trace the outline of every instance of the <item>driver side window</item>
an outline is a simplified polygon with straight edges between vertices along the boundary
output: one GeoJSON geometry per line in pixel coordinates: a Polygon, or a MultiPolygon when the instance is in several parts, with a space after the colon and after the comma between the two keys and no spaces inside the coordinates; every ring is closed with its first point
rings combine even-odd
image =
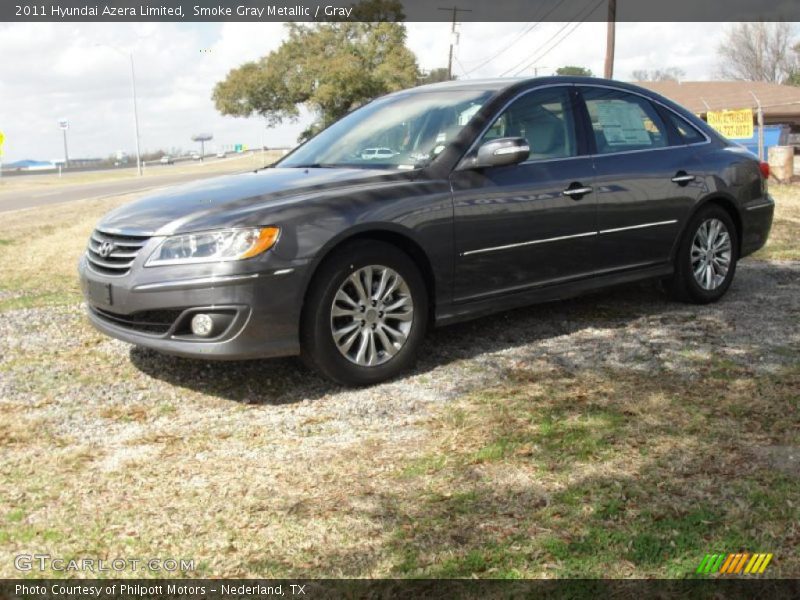
{"type": "Polygon", "coordinates": [[[572,106],[568,88],[556,87],[529,92],[516,100],[497,118],[481,139],[479,145],[495,139],[509,137],[524,137],[531,149],[528,161],[543,160],[576,156],[576,141],[572,106]]]}

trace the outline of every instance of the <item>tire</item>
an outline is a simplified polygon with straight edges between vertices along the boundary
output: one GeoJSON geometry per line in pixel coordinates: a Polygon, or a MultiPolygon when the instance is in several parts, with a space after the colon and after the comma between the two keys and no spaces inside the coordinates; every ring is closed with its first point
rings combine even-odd
{"type": "Polygon", "coordinates": [[[725,295],[735,275],[739,243],[736,227],[729,213],[718,205],[710,204],[701,208],[689,221],[675,257],[675,269],[673,277],[665,283],[673,298],[681,301],[702,304],[716,302],[725,295]],[[711,240],[710,247],[707,240],[711,240]]]}
{"type": "Polygon", "coordinates": [[[387,243],[370,240],[358,240],[336,250],[331,257],[325,260],[315,275],[306,298],[301,324],[301,357],[307,365],[331,379],[344,385],[359,386],[372,385],[395,377],[413,366],[426,331],[428,316],[428,297],[426,287],[419,270],[410,257],[397,247],[387,243]]]}

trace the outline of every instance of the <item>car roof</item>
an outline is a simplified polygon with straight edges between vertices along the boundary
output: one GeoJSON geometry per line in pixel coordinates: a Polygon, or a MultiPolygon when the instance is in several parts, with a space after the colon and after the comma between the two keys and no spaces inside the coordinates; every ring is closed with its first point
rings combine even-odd
{"type": "Polygon", "coordinates": [[[687,116],[691,114],[687,109],[658,93],[638,85],[615,80],[597,77],[575,76],[545,76],[547,77],[519,78],[467,79],[442,82],[424,85],[399,91],[383,96],[383,98],[408,94],[413,94],[442,91],[472,90],[493,92],[494,97],[511,92],[516,92],[544,85],[560,85],[579,84],[612,87],[616,89],[629,91],[657,101],[687,116]]]}
{"type": "Polygon", "coordinates": [[[574,76],[545,76],[547,77],[521,78],[501,78],[456,80],[423,85],[396,92],[393,94],[436,92],[434,91],[479,90],[501,92],[514,88],[521,89],[542,85],[563,84],[583,84],[606,85],[621,89],[625,89],[646,95],[650,97],[660,98],[660,95],[645,88],[620,81],[596,77],[574,76]]]}

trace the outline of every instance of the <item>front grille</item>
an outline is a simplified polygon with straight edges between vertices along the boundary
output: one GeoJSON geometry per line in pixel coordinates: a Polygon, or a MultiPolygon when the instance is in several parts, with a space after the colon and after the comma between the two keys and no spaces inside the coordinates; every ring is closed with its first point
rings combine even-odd
{"type": "Polygon", "coordinates": [[[139,252],[150,238],[146,236],[130,236],[106,233],[96,229],[91,235],[87,249],[87,258],[93,270],[108,275],[126,275],[129,271],[139,252]]]}
{"type": "Polygon", "coordinates": [[[96,315],[113,324],[124,328],[139,332],[155,334],[166,334],[182,313],[185,309],[162,310],[142,311],[128,315],[123,315],[114,313],[92,306],[91,309],[96,315]]]}

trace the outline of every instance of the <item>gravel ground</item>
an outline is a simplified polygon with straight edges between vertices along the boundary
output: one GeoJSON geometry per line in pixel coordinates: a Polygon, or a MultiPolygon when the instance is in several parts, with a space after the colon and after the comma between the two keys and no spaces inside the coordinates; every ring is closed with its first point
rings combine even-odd
{"type": "MultiPolygon", "coordinates": [[[[303,443],[287,449],[280,443],[259,450],[279,460],[285,452],[305,454],[316,447],[345,445],[376,434],[406,443],[421,433],[412,426],[452,398],[490,384],[515,365],[545,358],[568,370],[628,369],[645,373],[674,372],[689,378],[702,376],[712,349],[756,374],[775,371],[800,350],[800,263],[743,261],[729,294],[718,304],[700,307],[668,302],[651,283],[623,287],[569,301],[531,307],[431,332],[416,371],[400,380],[366,389],[339,388],[312,374],[293,359],[228,363],[213,363],[169,357],[103,337],[88,327],[80,306],[7,311],[0,323],[0,397],[5,405],[39,407],[35,416],[52,424],[56,435],[79,436],[85,444],[128,446],[131,439],[196,428],[203,422],[235,427],[238,422],[259,425],[285,435],[302,436],[303,443]],[[129,412],[138,406],[163,406],[163,416],[143,422],[105,418],[116,409],[129,412]]],[[[107,465],[119,463],[112,453],[107,465]]]]}

